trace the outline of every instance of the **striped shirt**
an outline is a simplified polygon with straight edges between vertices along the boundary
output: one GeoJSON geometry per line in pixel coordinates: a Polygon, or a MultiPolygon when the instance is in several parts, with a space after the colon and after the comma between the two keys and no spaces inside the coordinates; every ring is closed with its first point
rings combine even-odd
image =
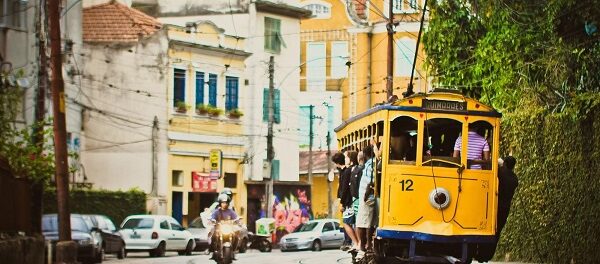
{"type": "MultiPolygon", "coordinates": [[[[482,156],[484,151],[490,151],[488,142],[485,138],[473,131],[468,131],[468,141],[467,160],[482,160],[482,156]]],[[[456,140],[455,144],[454,149],[455,150],[461,151],[462,145],[462,136],[459,136],[456,140]]],[[[476,164],[471,166],[471,169],[482,169],[481,165],[476,164]]]]}
{"type": "Polygon", "coordinates": [[[359,190],[358,197],[360,200],[364,200],[364,196],[368,186],[371,183],[374,172],[373,173],[373,168],[372,163],[373,159],[370,159],[365,162],[363,171],[362,176],[360,180],[359,187],[358,192],[359,190]]]}

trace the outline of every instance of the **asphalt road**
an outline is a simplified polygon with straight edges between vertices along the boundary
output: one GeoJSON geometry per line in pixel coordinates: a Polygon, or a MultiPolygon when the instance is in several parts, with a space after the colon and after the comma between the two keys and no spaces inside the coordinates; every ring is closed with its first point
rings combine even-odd
{"type": "MultiPolygon", "coordinates": [[[[350,255],[339,250],[324,250],[320,252],[305,251],[287,252],[282,252],[278,250],[274,250],[270,253],[262,253],[257,250],[249,250],[245,254],[236,254],[237,260],[233,264],[330,264],[350,264],[351,260],[350,255]]],[[[211,257],[204,253],[195,252],[192,256],[179,256],[174,252],[167,252],[166,257],[156,258],[150,258],[147,253],[129,253],[126,259],[119,260],[114,256],[108,255],[103,263],[122,263],[145,264],[163,264],[171,263],[175,264],[179,263],[184,264],[210,264],[215,262],[209,259],[211,257]]],[[[495,262],[496,264],[501,262],[495,262]]],[[[494,264],[494,262],[489,263],[494,264]]]]}

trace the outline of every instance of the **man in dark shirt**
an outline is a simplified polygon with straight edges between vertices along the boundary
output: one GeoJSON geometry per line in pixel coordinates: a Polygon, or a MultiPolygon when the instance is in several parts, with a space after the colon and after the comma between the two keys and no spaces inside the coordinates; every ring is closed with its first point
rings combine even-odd
{"type": "Polygon", "coordinates": [[[515,191],[518,185],[518,180],[516,175],[513,170],[516,164],[516,160],[513,156],[508,156],[503,159],[503,166],[499,168],[498,179],[499,177],[498,199],[498,203],[497,226],[496,238],[499,239],[500,234],[506,223],[509,214],[512,201],[515,191]]]}
{"type": "MultiPolygon", "coordinates": [[[[337,198],[341,199],[340,200],[341,206],[341,210],[343,214],[343,222],[345,233],[351,241],[353,246],[357,244],[357,239],[354,233],[353,225],[355,221],[355,213],[352,207],[352,196],[350,190],[350,175],[352,170],[350,166],[352,162],[350,160],[352,159],[348,156],[348,152],[344,153],[339,152],[333,155],[332,160],[337,168],[339,173],[339,182],[337,198]]],[[[351,247],[343,247],[344,251],[351,247]]],[[[354,159],[356,159],[356,153],[354,153],[354,159]]]]}

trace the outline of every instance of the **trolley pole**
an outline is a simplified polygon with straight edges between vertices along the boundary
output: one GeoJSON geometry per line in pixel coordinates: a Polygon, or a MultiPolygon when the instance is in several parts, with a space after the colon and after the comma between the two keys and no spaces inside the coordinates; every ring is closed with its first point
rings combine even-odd
{"type": "Polygon", "coordinates": [[[421,21],[420,22],[420,26],[418,34],[415,52],[414,56],[413,61],[410,79],[409,84],[407,88],[407,91],[402,95],[405,97],[412,96],[410,95],[414,94],[413,89],[413,81],[416,64],[418,53],[421,36],[425,17],[427,4],[427,0],[425,0],[423,5],[421,21]]]}
{"type": "Polygon", "coordinates": [[[272,219],[273,195],[273,172],[272,168],[274,156],[273,141],[273,134],[274,112],[274,56],[270,56],[269,65],[269,82],[268,105],[268,124],[267,147],[267,158],[269,169],[269,177],[266,185],[266,189],[265,193],[267,202],[267,217],[272,219]]]}
{"type": "Polygon", "coordinates": [[[394,1],[389,0],[389,14],[387,26],[387,36],[388,40],[387,55],[387,74],[386,91],[387,96],[386,101],[393,96],[393,60],[394,56],[393,53],[394,39],[393,41],[394,33],[394,26],[393,22],[394,18],[393,9],[393,5],[394,1]]]}

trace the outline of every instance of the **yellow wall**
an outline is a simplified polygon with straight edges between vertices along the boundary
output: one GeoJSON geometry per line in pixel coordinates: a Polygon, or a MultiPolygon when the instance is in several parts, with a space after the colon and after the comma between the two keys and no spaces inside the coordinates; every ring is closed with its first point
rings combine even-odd
{"type": "MultiPolygon", "coordinates": [[[[354,115],[361,113],[376,104],[387,100],[386,87],[387,63],[387,32],[373,33],[370,40],[367,32],[372,29],[367,26],[355,26],[347,15],[345,3],[338,0],[323,0],[331,5],[331,19],[319,19],[311,18],[302,20],[301,25],[302,34],[301,61],[306,63],[306,42],[313,41],[327,41],[327,56],[330,56],[331,41],[342,40],[349,40],[350,60],[353,68],[340,87],[343,95],[342,102],[342,120],[346,120],[354,115]],[[372,86],[367,88],[369,83],[368,74],[371,75],[370,82],[372,86]],[[335,30],[347,32],[344,34],[335,30]],[[372,50],[369,55],[369,46],[372,50]],[[369,56],[372,61],[369,65],[369,56]],[[357,51],[352,52],[353,48],[357,51]]],[[[416,40],[418,32],[407,32],[406,23],[418,24],[421,17],[420,12],[405,14],[395,14],[395,20],[402,22],[394,35],[394,39],[398,40],[407,37],[416,40]]],[[[426,56],[421,42],[419,49],[413,82],[414,92],[427,91],[427,75],[422,66],[426,56]]],[[[384,1],[372,1],[368,10],[368,21],[374,25],[373,30],[387,23],[374,10],[380,10],[387,15],[384,1]]],[[[393,85],[395,95],[402,97],[402,93],[407,89],[410,77],[394,76],[393,85]]],[[[306,85],[304,80],[307,68],[303,65],[301,75],[301,92],[306,85]]],[[[331,73],[330,66],[330,58],[327,62],[327,74],[331,73]]],[[[397,53],[397,47],[394,43],[394,53],[397,53]]],[[[336,84],[328,82],[328,88],[336,84]]],[[[394,68],[398,66],[394,59],[394,68]]],[[[424,1],[417,1],[420,5],[424,1]]],[[[395,59],[399,55],[394,54],[395,59]]]]}
{"type": "MultiPolygon", "coordinates": [[[[169,54],[169,59],[174,67],[186,69],[186,102],[191,108],[185,113],[176,113],[171,108],[170,113],[169,132],[187,135],[240,137],[244,133],[241,120],[233,120],[224,116],[213,118],[196,114],[194,97],[196,88],[194,71],[201,71],[207,73],[214,73],[218,75],[217,86],[219,91],[225,84],[225,76],[235,76],[240,78],[239,89],[242,90],[245,71],[244,58],[227,54],[222,52],[209,52],[204,49],[179,45],[170,47],[169,54]],[[224,73],[224,64],[230,65],[229,71],[224,73]]],[[[191,140],[169,140],[169,147],[170,154],[168,158],[168,182],[169,190],[167,198],[167,206],[168,214],[172,215],[172,192],[183,192],[183,225],[195,218],[205,208],[200,208],[200,203],[198,199],[188,201],[188,194],[192,192],[192,171],[209,173],[210,165],[208,154],[213,149],[222,150],[222,176],[226,173],[237,173],[236,188],[232,188],[236,212],[245,218],[247,195],[244,180],[244,173],[241,161],[246,148],[239,144],[220,144],[213,142],[200,142],[191,140]],[[175,170],[182,171],[183,181],[183,186],[173,186],[172,172],[175,170]]],[[[237,40],[232,41],[230,36],[218,36],[219,32],[213,25],[203,24],[198,26],[198,30],[207,34],[188,34],[176,27],[169,28],[169,36],[173,39],[217,47],[222,43],[233,48],[237,40]],[[221,37],[224,42],[219,42],[221,37]]],[[[217,181],[217,193],[224,188],[223,178],[217,181]]],[[[169,81],[168,97],[173,95],[173,82],[169,81]]],[[[223,109],[222,104],[225,99],[219,96],[217,106],[223,109]]],[[[243,40],[239,40],[238,47],[243,47],[243,40]]],[[[241,97],[237,99],[241,107],[243,101],[241,97]]],[[[174,79],[171,71],[170,78],[174,79]]]]}
{"type": "MultiPolygon", "coordinates": [[[[328,192],[327,181],[326,174],[313,174],[313,183],[311,187],[311,197],[312,213],[315,218],[328,214],[328,205],[327,207],[328,200],[327,195],[328,193],[331,195],[333,203],[333,207],[335,215],[334,217],[337,218],[341,217],[341,213],[339,211],[340,206],[337,197],[337,191],[339,183],[338,178],[340,177],[334,177],[334,180],[331,184],[331,193],[328,192]]],[[[303,181],[308,182],[306,175],[302,175],[299,180],[303,181]]]]}

